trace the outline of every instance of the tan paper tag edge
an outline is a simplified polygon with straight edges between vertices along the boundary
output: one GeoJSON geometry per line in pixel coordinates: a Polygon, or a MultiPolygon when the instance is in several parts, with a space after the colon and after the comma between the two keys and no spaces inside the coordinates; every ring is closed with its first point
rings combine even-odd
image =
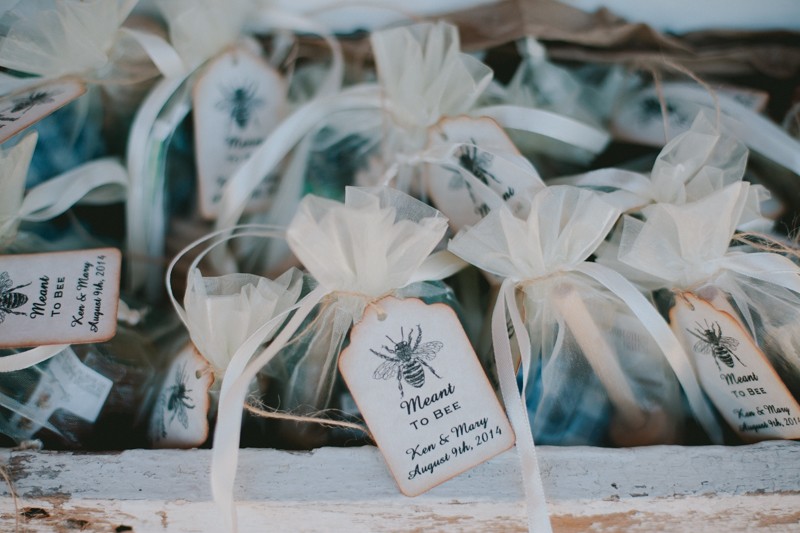
{"type": "Polygon", "coordinates": [[[18,348],[60,344],[82,344],[108,341],[116,334],[121,268],[121,252],[115,248],[99,248],[61,252],[0,256],[0,348],[18,348]]]}
{"type": "Polygon", "coordinates": [[[209,364],[196,349],[194,343],[190,342],[183,347],[167,369],[164,383],[159,391],[151,418],[148,431],[151,444],[158,448],[193,448],[201,445],[208,439],[209,431],[208,415],[211,405],[209,392],[215,380],[209,364]],[[175,423],[180,424],[189,435],[175,434],[173,427],[182,433],[175,423]],[[187,371],[187,360],[191,360],[194,368],[187,371]],[[189,432],[191,425],[197,433],[189,432]],[[197,424],[191,423],[199,419],[197,424]]]}
{"type": "MultiPolygon", "coordinates": [[[[340,354],[338,367],[341,373],[385,460],[387,465],[401,492],[405,495],[411,497],[421,494],[512,448],[516,440],[515,436],[504,410],[491,386],[459,321],[452,308],[443,303],[427,304],[416,298],[409,298],[402,300],[390,296],[383,299],[367,308],[361,321],[353,326],[350,333],[350,345],[340,354]],[[379,323],[389,319],[380,320],[378,309],[386,313],[387,318],[392,312],[397,302],[414,302],[428,310],[443,310],[450,322],[460,325],[457,332],[449,330],[464,347],[469,346],[469,352],[461,356],[462,360],[458,362],[463,370],[465,361],[480,372],[473,374],[474,379],[483,389],[483,398],[478,400],[483,413],[494,410],[486,416],[477,415],[450,426],[450,433],[435,431],[426,435],[427,441],[405,449],[406,454],[411,455],[411,460],[434,452],[439,444],[448,449],[440,458],[447,457],[455,449],[460,449],[459,453],[462,457],[475,449],[475,444],[468,443],[466,438],[457,445],[457,440],[445,447],[440,438],[455,436],[459,438],[465,435],[473,438],[472,432],[478,430],[480,423],[485,420],[483,431],[477,435],[480,440],[486,433],[488,440],[497,437],[497,444],[488,455],[480,456],[480,460],[465,461],[459,460],[459,465],[427,484],[416,483],[420,487],[414,488],[404,479],[415,471],[401,471],[399,467],[400,460],[393,460],[389,454],[393,453],[388,447],[394,447],[402,435],[401,429],[407,429],[404,424],[389,424],[387,428],[388,435],[384,436],[383,431],[376,423],[370,404],[362,396],[356,385],[356,378],[348,367],[348,361],[358,355],[355,351],[361,332],[360,325],[366,331],[368,326],[375,324],[375,318],[379,323]],[[488,416],[501,416],[497,422],[488,423],[488,416]],[[495,428],[489,426],[497,426],[501,433],[495,435],[495,428]],[[438,433],[432,440],[429,436],[438,433]],[[493,435],[488,438],[489,430],[493,435]]],[[[404,384],[410,395],[401,397],[400,407],[407,410],[406,424],[412,415],[419,417],[409,423],[407,427],[422,428],[423,417],[429,421],[423,425],[432,428],[443,428],[448,425],[443,422],[431,427],[432,422],[449,417],[461,409],[468,410],[469,406],[462,408],[461,404],[472,403],[479,396],[475,390],[462,391],[458,384],[454,385],[450,382],[445,386],[436,386],[433,394],[411,396],[413,390],[418,390],[406,380],[415,378],[423,364],[405,363],[415,368],[403,369],[403,363],[386,360],[382,363],[378,356],[370,354],[366,361],[371,361],[368,372],[375,381],[386,380],[390,382],[375,385],[376,388],[386,388],[382,393],[397,394],[397,387],[393,382],[404,384]],[[389,373],[388,377],[377,377],[380,368],[389,373]],[[427,417],[422,415],[428,407],[432,408],[427,417]],[[440,400],[446,401],[439,405],[440,400]],[[395,368],[394,374],[391,368],[395,368]]],[[[418,346],[418,350],[435,351],[437,355],[427,366],[433,365],[438,357],[437,341],[424,342],[423,332],[418,324],[417,330],[410,332],[411,342],[418,346]]],[[[400,359],[396,353],[402,350],[399,343],[407,341],[407,336],[402,341],[398,340],[390,350],[394,349],[395,360],[400,359]]],[[[443,365],[440,360],[435,371],[442,377],[446,376],[439,368],[449,369],[449,365],[443,365]]],[[[432,378],[430,370],[423,369],[421,374],[426,375],[429,383],[432,378]]],[[[400,321],[417,323],[414,317],[400,321]]],[[[423,466],[420,470],[420,475],[426,474],[423,466]]],[[[392,356],[391,352],[385,353],[381,351],[385,355],[392,356]]],[[[448,418],[448,422],[452,423],[453,418],[448,418]]],[[[395,337],[401,333],[397,330],[395,337]]]]}
{"type": "Polygon", "coordinates": [[[0,99],[0,144],[40,121],[87,92],[87,87],[84,83],[74,78],[66,77],[21,90],[0,99]],[[65,87],[72,88],[72,92],[64,91],[53,94],[48,93],[47,88],[65,87]],[[54,96],[62,96],[55,101],[54,96]]]}
{"type": "MultiPolygon", "coordinates": [[[[514,172],[509,171],[511,162],[496,158],[487,153],[495,149],[510,156],[522,157],[517,147],[502,127],[492,118],[461,115],[454,117],[444,117],[428,129],[427,150],[443,143],[454,142],[472,143],[481,148],[463,147],[457,154],[458,162],[479,179],[514,211],[517,204],[517,196],[523,190],[535,184],[521,182],[519,177],[525,173],[521,168],[514,172]],[[499,171],[491,172],[491,166],[501,166],[499,171]]],[[[454,170],[435,165],[427,165],[425,169],[428,195],[448,217],[452,226],[456,229],[475,223],[491,209],[483,195],[473,190],[473,186],[454,170]]]]}
{"type": "Polygon", "coordinates": [[[676,303],[670,311],[670,326],[693,359],[693,365],[704,390],[728,424],[745,441],[755,441],[773,438],[800,439],[800,407],[767,358],[737,318],[690,293],[676,294],[676,303]],[[696,311],[715,314],[727,322],[724,331],[718,320],[697,322],[696,327],[685,332],[686,327],[677,315],[696,311]],[[743,375],[736,375],[741,365],[749,368],[743,375]],[[783,421],[777,415],[786,414],[783,421]],[[748,359],[748,365],[742,359],[748,359]]]}
{"type": "MultiPolygon", "coordinates": [[[[197,80],[192,90],[195,126],[194,131],[198,189],[198,205],[201,216],[209,221],[215,219],[219,211],[219,200],[217,196],[229,177],[249,156],[277,125],[286,108],[286,83],[282,75],[261,57],[243,46],[231,46],[211,60],[197,80]],[[248,80],[236,79],[227,79],[218,87],[222,94],[216,94],[213,87],[219,80],[220,72],[234,67],[226,63],[234,56],[243,58],[250,66],[259,68],[260,72],[253,69],[248,80]],[[262,91],[256,83],[260,81],[267,84],[262,91]],[[227,144],[227,148],[213,148],[227,144]],[[218,114],[227,115],[223,120],[218,114]],[[275,86],[280,86],[280,90],[275,90],[275,86]],[[245,85],[235,86],[246,81],[245,85]]],[[[245,209],[245,213],[266,209],[270,201],[268,186],[265,181],[261,190],[256,191],[245,209]]]]}

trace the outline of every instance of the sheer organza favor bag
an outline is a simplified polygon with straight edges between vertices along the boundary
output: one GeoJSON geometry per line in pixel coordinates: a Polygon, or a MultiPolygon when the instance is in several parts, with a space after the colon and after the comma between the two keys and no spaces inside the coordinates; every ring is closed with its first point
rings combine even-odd
{"type": "MultiPolygon", "coordinates": [[[[578,175],[565,177],[550,181],[555,184],[569,184],[604,191],[604,199],[625,213],[646,215],[650,205],[657,204],[672,204],[679,205],[699,200],[729,185],[743,180],[748,156],[747,147],[733,136],[720,129],[709,114],[700,112],[688,130],[676,136],[663,147],[656,160],[649,175],[618,168],[605,168],[578,175]]],[[[738,227],[745,227],[765,224],[761,214],[761,204],[769,198],[769,193],[762,185],[754,185],[749,188],[748,197],[738,227]]]]}
{"type": "Polygon", "coordinates": [[[438,281],[462,268],[465,264],[446,251],[433,253],[447,231],[447,219],[434,209],[394,189],[382,188],[369,189],[347,188],[345,204],[313,196],[304,197],[287,232],[287,239],[293,253],[305,266],[317,285],[291,308],[295,312],[266,348],[247,352],[240,350],[231,361],[221,389],[218,420],[215,432],[212,482],[215,498],[235,520],[232,497],[242,404],[249,389],[251,380],[266,366],[266,372],[286,377],[279,407],[294,416],[294,421],[307,422],[307,416],[329,406],[336,377],[338,360],[353,325],[359,322],[368,308],[380,309],[380,301],[388,297],[404,300],[420,299],[424,303],[443,302],[448,306],[452,301],[452,292],[438,281]]]}
{"type": "MultiPolygon", "coordinates": [[[[234,231],[213,233],[192,243],[173,259],[167,273],[167,288],[175,310],[188,332],[191,342],[171,360],[169,374],[175,374],[175,381],[167,383],[165,398],[156,408],[151,421],[151,439],[156,447],[200,445],[208,435],[209,422],[215,421],[221,385],[232,360],[239,352],[255,350],[258,346],[268,343],[276,335],[286,318],[287,313],[301,296],[304,288],[304,275],[294,267],[273,279],[247,273],[235,273],[218,276],[203,276],[200,267],[201,261],[217,247],[232,239],[244,237],[285,240],[284,230],[267,226],[250,225],[236,227],[234,231]],[[177,300],[172,291],[172,276],[176,265],[190,250],[203,245],[205,249],[189,264],[182,306],[177,300]],[[172,423],[174,419],[170,407],[180,400],[169,398],[176,386],[196,394],[186,396],[184,403],[196,412],[189,412],[183,430],[172,423]],[[194,386],[202,390],[190,390],[187,384],[192,378],[190,370],[194,370],[197,379],[204,378],[194,386]]],[[[249,395],[259,398],[264,392],[264,387],[254,381],[250,384],[249,395]]]]}
{"type": "MultiPolygon", "coordinates": [[[[286,11],[273,3],[248,0],[214,1],[165,0],[156,2],[168,27],[170,44],[160,48],[159,60],[176,66],[150,90],[134,118],[126,150],[131,189],[127,212],[129,248],[133,255],[164,256],[167,234],[175,252],[193,240],[192,230],[224,217],[220,227],[231,228],[245,212],[250,223],[285,225],[302,194],[306,158],[290,162],[280,171],[257,176],[269,182],[261,188],[255,187],[233,202],[236,215],[232,222],[222,214],[223,192],[233,173],[258,173],[260,165],[250,156],[273,134],[300,103],[294,101],[285,67],[293,63],[291,40],[296,32],[318,34],[330,49],[330,64],[314,93],[314,99],[336,93],[341,86],[343,70],[341,47],[326,27],[308,17],[286,11]],[[168,231],[171,216],[176,226],[168,231]],[[186,157],[176,164],[174,156],[186,157]],[[258,40],[262,36],[271,36],[272,40],[258,40]],[[261,44],[272,44],[266,51],[261,44]]],[[[261,248],[256,250],[249,238],[236,242],[237,253],[226,257],[229,265],[237,257],[248,271],[278,269],[275,263],[264,268],[265,255],[279,263],[287,255],[263,249],[269,246],[285,249],[285,242],[260,239],[261,248]]],[[[144,290],[154,299],[161,288],[160,266],[130,261],[129,287],[144,290]]],[[[226,261],[219,259],[218,271],[234,271],[220,266],[226,261]]]]}
{"type": "Polygon", "coordinates": [[[104,205],[124,201],[127,191],[127,177],[124,167],[112,158],[105,158],[87,163],[26,190],[26,180],[39,135],[32,131],[0,152],[0,280],[4,303],[0,308],[1,335],[0,380],[0,432],[17,441],[40,439],[46,446],[77,448],[118,448],[145,444],[141,423],[149,414],[149,394],[157,377],[159,355],[152,339],[153,324],[146,321],[134,328],[128,319],[136,315],[117,294],[110,255],[118,256],[118,252],[109,248],[96,252],[105,258],[101,285],[92,287],[98,314],[93,320],[97,323],[107,314],[109,323],[117,324],[113,317],[118,314],[120,323],[113,338],[87,330],[87,337],[53,338],[46,335],[63,320],[69,330],[79,331],[88,321],[78,314],[76,295],[64,296],[68,281],[75,284],[73,265],[67,266],[58,252],[71,251],[88,261],[87,278],[100,272],[93,249],[105,246],[105,242],[77,223],[59,227],[49,223],[76,205],[104,205]],[[14,324],[15,317],[24,320],[45,316],[52,321],[23,342],[17,343],[8,334],[25,324],[14,324]],[[17,259],[29,265],[16,273],[8,265],[17,259]]]}
{"type": "Polygon", "coordinates": [[[530,215],[519,219],[506,209],[495,210],[476,225],[459,233],[449,244],[449,250],[482,269],[504,279],[495,308],[492,325],[494,349],[504,395],[515,395],[516,386],[511,358],[511,341],[519,347],[522,358],[523,402],[529,404],[530,421],[535,441],[551,444],[608,444],[627,445],[681,442],[685,414],[680,392],[679,382],[689,398],[691,408],[713,439],[719,439],[719,431],[695,380],[687,357],[654,307],[625,278],[607,267],[586,261],[616,222],[619,212],[593,192],[557,185],[538,192],[531,200],[530,215]]]}
{"type": "Polygon", "coordinates": [[[735,231],[750,198],[749,183],[733,184],[696,202],[679,205],[658,205],[650,207],[646,223],[629,217],[625,219],[618,260],[650,278],[651,285],[664,289],[657,294],[662,311],[669,315],[672,327],[693,355],[693,364],[706,391],[721,414],[742,439],[750,441],[766,438],[798,438],[795,420],[800,410],[796,400],[800,394],[800,360],[797,349],[800,341],[800,270],[790,259],[777,253],[754,250],[749,246],[731,246],[735,231]]]}
{"type": "MultiPolygon", "coordinates": [[[[418,196],[437,195],[425,182],[432,179],[427,171],[430,166],[446,166],[456,174],[452,189],[457,189],[480,211],[510,199],[502,197],[541,183],[539,177],[507,137],[504,129],[527,131],[571,145],[591,154],[602,152],[610,137],[604,130],[576,119],[551,111],[504,102],[497,105],[481,106],[481,98],[493,76],[492,69],[473,56],[462,51],[458,29],[450,24],[428,22],[373,32],[370,37],[375,59],[376,77],[346,88],[336,95],[312,101],[287,118],[274,135],[259,147],[249,162],[232,176],[224,194],[218,228],[236,224],[242,214],[242,207],[249,197],[290,152],[301,153],[310,149],[309,170],[316,165],[316,174],[307,173],[311,192],[339,197],[343,183],[367,186],[383,185],[389,180],[399,190],[418,196]],[[493,157],[496,163],[520,167],[516,172],[530,175],[500,183],[470,164],[458,165],[476,159],[486,161],[493,157]],[[498,136],[504,137],[501,147],[495,142],[498,136]],[[495,131],[484,135],[487,126],[495,131]]],[[[440,172],[439,188],[448,189],[453,172],[440,172]]],[[[288,188],[291,184],[285,180],[280,188],[288,188]]]]}
{"type": "MultiPolygon", "coordinates": [[[[305,321],[299,332],[265,369],[265,373],[281,382],[277,408],[305,417],[332,407],[341,408],[336,394],[341,392],[341,384],[337,387],[337,362],[339,354],[347,342],[348,331],[359,319],[369,301],[364,295],[380,296],[394,293],[404,298],[418,298],[426,303],[443,302],[452,307],[458,307],[452,289],[435,279],[403,284],[409,276],[422,263],[444,235],[447,219],[430,207],[392,189],[364,190],[349,187],[345,204],[312,196],[304,200],[287,233],[287,239],[292,250],[320,286],[342,288],[323,299],[305,321]]],[[[282,437],[293,445],[308,448],[324,444],[327,439],[319,424],[287,422],[283,424],[282,437]]]]}

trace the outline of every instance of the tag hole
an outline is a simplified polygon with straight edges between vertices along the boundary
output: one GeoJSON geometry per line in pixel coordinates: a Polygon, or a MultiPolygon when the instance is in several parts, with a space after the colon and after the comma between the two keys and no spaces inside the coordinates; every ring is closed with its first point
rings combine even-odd
{"type": "Polygon", "coordinates": [[[386,320],[387,316],[386,312],[380,311],[377,316],[378,320],[382,322],[386,320]]]}

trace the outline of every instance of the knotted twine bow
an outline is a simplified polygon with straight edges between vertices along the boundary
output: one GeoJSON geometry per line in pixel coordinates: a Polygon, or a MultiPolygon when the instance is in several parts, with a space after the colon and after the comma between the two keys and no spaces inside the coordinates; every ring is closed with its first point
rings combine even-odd
{"type": "MultiPolygon", "coordinates": [[[[0,153],[0,250],[14,239],[19,222],[24,221],[38,222],[48,220],[63,213],[75,204],[102,204],[124,201],[127,190],[127,173],[117,160],[109,158],[92,161],[34,187],[23,196],[25,181],[38,136],[34,131],[24,137],[18,144],[0,153]]],[[[30,367],[47,360],[66,349],[69,345],[49,345],[34,348],[0,358],[0,372],[10,372],[30,367]]]]}
{"type": "Polygon", "coordinates": [[[523,479],[528,498],[536,502],[537,513],[531,516],[531,529],[536,532],[549,530],[543,490],[535,457],[534,446],[526,404],[526,390],[531,364],[531,342],[515,293],[517,289],[533,286],[555,276],[586,276],[602,285],[622,301],[642,323],[668,361],[684,390],[694,413],[714,442],[721,442],[721,431],[705,399],[693,373],[690,361],[664,320],[638,290],[619,274],[604,266],[586,261],[617,220],[619,212],[592,192],[565,186],[553,186],[540,191],[532,198],[530,215],[525,219],[516,218],[506,209],[494,210],[475,226],[461,232],[450,242],[449,250],[460,257],[486,271],[504,278],[492,316],[492,339],[503,397],[523,455],[523,479]],[[521,356],[523,382],[519,391],[507,325],[510,318],[521,356]]]}
{"type": "MultiPolygon", "coordinates": [[[[402,193],[389,189],[369,189],[347,188],[345,204],[307,195],[300,204],[298,213],[288,229],[287,236],[291,249],[320,285],[293,306],[294,314],[270,344],[253,358],[260,341],[250,342],[253,337],[234,354],[222,384],[212,458],[212,494],[223,511],[228,530],[236,530],[236,513],[232,493],[236,470],[243,403],[251,380],[290,340],[300,325],[325,296],[333,297],[347,320],[338,321],[336,336],[343,337],[354,323],[360,319],[365,307],[385,296],[400,293],[402,288],[419,281],[443,279],[463,267],[464,263],[447,252],[431,253],[446,231],[448,221],[432,208],[402,193]]],[[[285,320],[285,314],[272,320],[285,320]]]]}

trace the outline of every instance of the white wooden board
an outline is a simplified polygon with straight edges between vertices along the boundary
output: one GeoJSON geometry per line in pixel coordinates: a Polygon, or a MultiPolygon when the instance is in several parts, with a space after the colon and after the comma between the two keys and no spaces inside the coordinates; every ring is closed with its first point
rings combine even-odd
{"type": "MultiPolygon", "coordinates": [[[[599,531],[800,531],[800,443],[778,441],[738,447],[688,447],[666,446],[625,449],[539,447],[539,455],[554,528],[558,532],[599,531]]],[[[306,453],[242,449],[236,489],[241,531],[524,531],[525,526],[517,459],[513,449],[413,500],[400,495],[375,447],[347,449],[326,448],[306,453]]],[[[211,499],[208,480],[210,451],[134,450],[116,453],[82,454],[1,450],[0,455],[20,497],[19,507],[29,516],[19,519],[22,531],[166,531],[193,532],[220,531],[220,518],[211,499]]],[[[14,531],[14,505],[6,487],[0,488],[0,531],[14,531]]]]}

